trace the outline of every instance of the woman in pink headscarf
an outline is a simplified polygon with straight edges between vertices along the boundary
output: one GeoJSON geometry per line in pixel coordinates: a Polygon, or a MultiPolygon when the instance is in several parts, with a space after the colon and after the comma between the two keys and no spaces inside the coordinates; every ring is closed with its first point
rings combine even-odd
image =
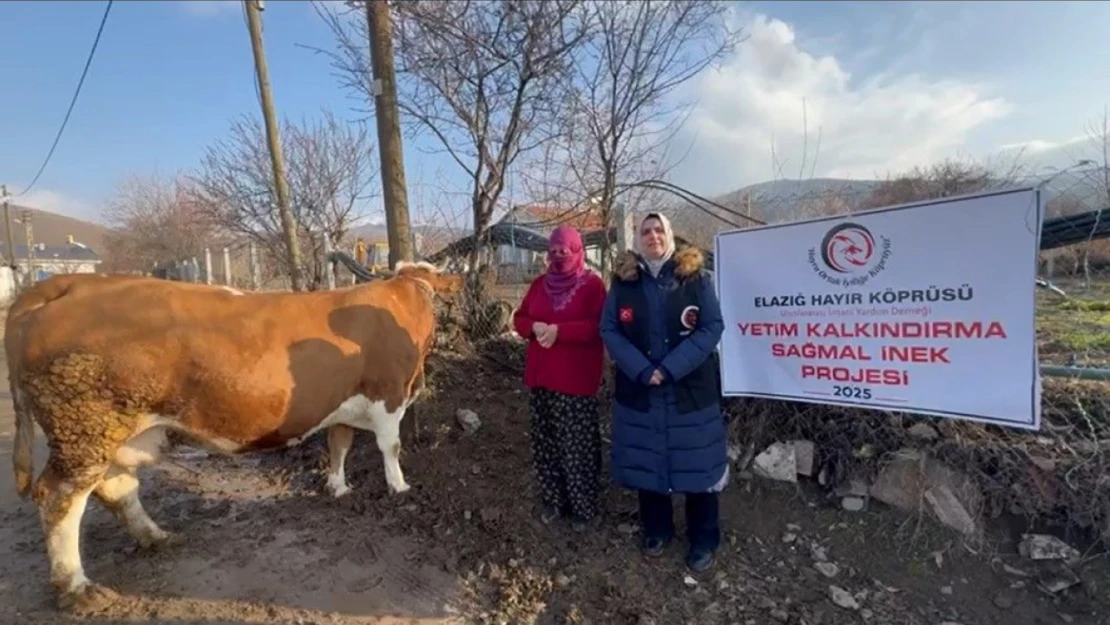
{"type": "Polygon", "coordinates": [[[560,516],[569,516],[576,531],[584,530],[598,512],[601,459],[601,446],[597,395],[602,375],[604,350],[599,330],[599,323],[607,293],[602,278],[585,266],[585,252],[579,232],[571,226],[560,226],[550,235],[547,271],[532,283],[513,319],[515,331],[528,341],[525,363],[524,382],[530,390],[531,427],[533,460],[540,488],[542,508],[541,519],[545,524],[560,516]]]}

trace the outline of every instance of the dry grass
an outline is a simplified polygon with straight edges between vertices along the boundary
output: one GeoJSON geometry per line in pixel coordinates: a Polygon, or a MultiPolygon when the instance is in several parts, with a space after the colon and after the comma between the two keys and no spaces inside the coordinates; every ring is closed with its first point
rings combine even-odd
{"type": "Polygon", "coordinates": [[[1037,332],[1042,362],[1048,364],[1106,367],[1110,362],[1110,280],[1101,280],[1092,284],[1090,289],[1086,289],[1077,281],[1059,284],[1070,296],[1066,299],[1051,292],[1039,291],[1037,295],[1037,332]]]}

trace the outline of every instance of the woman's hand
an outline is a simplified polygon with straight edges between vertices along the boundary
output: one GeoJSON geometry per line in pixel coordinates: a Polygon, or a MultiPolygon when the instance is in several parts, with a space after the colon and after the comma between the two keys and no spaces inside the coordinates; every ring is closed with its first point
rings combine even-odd
{"type": "Polygon", "coordinates": [[[545,348],[551,347],[554,343],[558,334],[558,326],[553,324],[549,325],[545,324],[540,333],[537,334],[537,339],[540,345],[545,348]]]}
{"type": "Polygon", "coordinates": [[[659,369],[653,370],[653,372],[649,380],[649,385],[656,386],[661,384],[664,379],[663,373],[659,369]]]}
{"type": "Polygon", "coordinates": [[[538,339],[548,327],[546,323],[537,321],[533,323],[531,328],[534,336],[538,339]]]}

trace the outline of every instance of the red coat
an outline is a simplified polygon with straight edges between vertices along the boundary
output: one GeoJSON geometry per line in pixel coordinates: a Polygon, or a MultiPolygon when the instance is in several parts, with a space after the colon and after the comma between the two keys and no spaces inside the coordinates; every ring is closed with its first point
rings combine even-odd
{"type": "Polygon", "coordinates": [[[561,311],[554,311],[543,285],[543,276],[533,281],[520,306],[513,314],[514,331],[528,341],[525,363],[524,384],[530,388],[538,387],[570,395],[583,396],[595,396],[600,387],[603,368],[604,348],[600,335],[599,325],[606,297],[606,289],[603,281],[597,274],[590,272],[586,282],[580,286],[569,303],[561,311]],[[541,347],[533,333],[532,324],[537,321],[558,326],[555,342],[548,348],[541,347]]]}

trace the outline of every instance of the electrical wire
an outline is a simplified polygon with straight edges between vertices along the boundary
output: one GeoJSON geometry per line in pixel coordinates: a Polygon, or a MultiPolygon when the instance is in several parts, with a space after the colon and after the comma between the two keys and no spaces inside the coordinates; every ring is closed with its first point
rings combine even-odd
{"type": "Polygon", "coordinates": [[[37,182],[52,158],[67,125],[83,86],[89,69],[93,60],[114,0],[108,0],[104,13],[101,20],[93,43],[84,66],[82,73],[64,118],[45,159],[32,181],[21,191],[13,197],[22,196],[31,190],[37,182]]]}

